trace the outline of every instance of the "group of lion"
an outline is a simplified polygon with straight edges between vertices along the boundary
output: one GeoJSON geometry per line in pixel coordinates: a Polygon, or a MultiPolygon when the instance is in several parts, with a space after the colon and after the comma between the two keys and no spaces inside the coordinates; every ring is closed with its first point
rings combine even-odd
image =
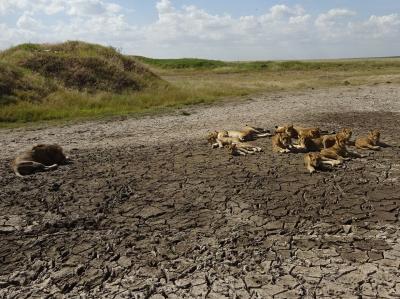
{"type": "Polygon", "coordinates": [[[376,129],[368,132],[367,136],[360,137],[351,142],[352,132],[351,128],[345,128],[335,134],[322,131],[318,128],[304,128],[291,125],[287,125],[275,128],[274,134],[259,128],[254,128],[246,125],[243,130],[237,131],[230,130],[226,131],[216,131],[208,134],[208,142],[212,144],[212,148],[220,147],[218,148],[228,147],[233,155],[243,155],[252,154],[262,151],[261,148],[249,142],[258,138],[265,137],[272,137],[272,150],[276,153],[283,153],[300,152],[305,153],[304,158],[305,167],[311,174],[318,169],[324,169],[326,165],[335,166],[342,164],[344,160],[348,160],[352,157],[363,157],[363,156],[348,149],[349,146],[354,146],[358,149],[363,150],[379,150],[383,144],[380,141],[380,131],[376,129]]]}
{"type": "MultiPolygon", "coordinates": [[[[276,127],[274,134],[260,128],[251,127],[246,125],[241,131],[217,131],[213,132],[208,135],[208,142],[211,143],[213,148],[217,147],[222,148],[228,146],[233,155],[243,155],[252,154],[262,151],[262,148],[248,142],[257,138],[268,137],[272,137],[272,150],[277,153],[306,152],[304,159],[307,170],[312,173],[319,169],[323,169],[325,165],[335,166],[339,165],[351,157],[362,157],[357,153],[349,151],[347,147],[353,145],[358,149],[367,150],[379,150],[381,147],[379,130],[370,131],[367,136],[358,138],[353,142],[350,140],[352,136],[352,130],[348,128],[344,128],[338,134],[323,134],[319,128],[303,128],[290,125],[280,127],[276,127]],[[293,139],[297,139],[297,142],[292,142],[293,139]]],[[[71,159],[63,153],[63,149],[59,145],[53,144],[39,144],[19,155],[13,160],[12,167],[16,175],[21,177],[35,172],[53,170],[59,165],[72,163],[71,159]]]]}

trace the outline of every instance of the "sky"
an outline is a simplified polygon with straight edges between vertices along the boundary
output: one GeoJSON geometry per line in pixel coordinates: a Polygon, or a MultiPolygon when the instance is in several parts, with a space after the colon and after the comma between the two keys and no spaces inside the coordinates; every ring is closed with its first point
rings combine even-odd
{"type": "Polygon", "coordinates": [[[227,60],[320,59],[327,58],[375,57],[400,55],[400,0],[394,0],[268,0],[248,0],[244,1],[222,0],[0,0],[0,50],[23,43],[54,43],[69,40],[80,40],[114,47],[126,54],[139,55],[160,58],[194,57],[227,60]]]}

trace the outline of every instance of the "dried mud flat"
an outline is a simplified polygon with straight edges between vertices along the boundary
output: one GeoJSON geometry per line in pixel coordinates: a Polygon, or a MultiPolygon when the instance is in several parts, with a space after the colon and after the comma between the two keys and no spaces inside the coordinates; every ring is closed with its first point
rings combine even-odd
{"type": "Polygon", "coordinates": [[[227,103],[213,107],[193,108],[190,116],[174,115],[145,119],[83,124],[31,131],[17,130],[1,131],[2,147],[0,160],[0,298],[77,298],[294,298],[400,298],[400,150],[399,145],[400,87],[388,86],[336,89],[293,94],[276,94],[237,104],[227,103]],[[339,169],[308,175],[302,164],[302,154],[275,155],[270,152],[270,139],[261,139],[255,142],[266,149],[262,154],[243,157],[232,157],[224,150],[213,150],[199,137],[214,126],[234,127],[245,122],[270,128],[278,119],[331,129],[347,126],[353,127],[356,136],[376,127],[382,128],[382,140],[393,146],[370,154],[367,158],[351,160],[339,169]],[[44,140],[56,141],[66,146],[75,163],[50,173],[38,174],[27,179],[18,179],[10,172],[8,162],[17,149],[44,140]],[[169,127],[174,127],[175,131],[168,134],[169,127]]]}

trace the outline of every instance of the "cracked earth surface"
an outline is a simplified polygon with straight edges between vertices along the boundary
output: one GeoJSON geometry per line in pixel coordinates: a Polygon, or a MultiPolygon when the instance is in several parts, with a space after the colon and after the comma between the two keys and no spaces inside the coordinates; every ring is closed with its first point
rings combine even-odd
{"type": "Polygon", "coordinates": [[[207,298],[400,298],[400,190],[399,105],[400,87],[377,86],[354,89],[337,89],[298,94],[279,94],[241,103],[228,103],[215,107],[193,108],[191,116],[171,115],[166,117],[98,123],[100,133],[96,132],[96,122],[30,131],[20,130],[5,130],[0,132],[3,150],[0,155],[0,298],[207,298]],[[271,127],[278,118],[308,125],[318,125],[329,130],[350,126],[358,136],[375,127],[382,128],[382,140],[393,146],[370,154],[366,158],[349,161],[343,167],[310,175],[305,171],[301,154],[277,155],[272,153],[269,138],[255,141],[264,148],[263,154],[232,158],[226,150],[211,149],[200,136],[218,124],[233,128],[244,122],[271,127]],[[33,141],[52,140],[64,145],[76,163],[20,180],[12,174],[8,164],[16,149],[25,147],[33,141]],[[169,126],[175,126],[177,131],[171,134],[172,143],[164,138],[169,126]],[[280,114],[287,101],[293,103],[294,109],[280,114]],[[187,129],[197,128],[188,140],[187,129]],[[237,114],[230,119],[226,114],[230,112],[237,114]],[[326,106],[314,104],[319,101],[325,101],[326,106]],[[307,102],[314,108],[307,111],[307,102]]]}

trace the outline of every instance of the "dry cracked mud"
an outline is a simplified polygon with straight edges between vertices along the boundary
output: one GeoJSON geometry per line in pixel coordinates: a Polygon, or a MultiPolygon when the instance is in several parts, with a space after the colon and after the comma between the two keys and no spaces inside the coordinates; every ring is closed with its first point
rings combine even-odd
{"type": "Polygon", "coordinates": [[[0,177],[0,298],[232,298],[400,298],[400,149],[399,144],[400,86],[374,86],[270,95],[239,103],[226,103],[213,107],[191,108],[189,116],[173,115],[135,120],[96,122],[35,130],[1,130],[0,177]],[[243,157],[231,157],[226,150],[211,149],[202,137],[206,131],[216,126],[235,127],[246,122],[260,126],[272,127],[279,119],[307,125],[318,125],[329,130],[350,126],[357,136],[377,127],[382,129],[382,140],[392,146],[378,152],[368,152],[368,157],[347,162],[342,167],[309,175],[304,168],[301,154],[277,155],[270,152],[270,139],[260,139],[255,142],[265,150],[260,154],[243,157]],[[40,173],[25,179],[15,177],[9,167],[10,157],[33,142],[47,141],[58,142],[66,147],[75,163],[48,173],[40,173]]]}

